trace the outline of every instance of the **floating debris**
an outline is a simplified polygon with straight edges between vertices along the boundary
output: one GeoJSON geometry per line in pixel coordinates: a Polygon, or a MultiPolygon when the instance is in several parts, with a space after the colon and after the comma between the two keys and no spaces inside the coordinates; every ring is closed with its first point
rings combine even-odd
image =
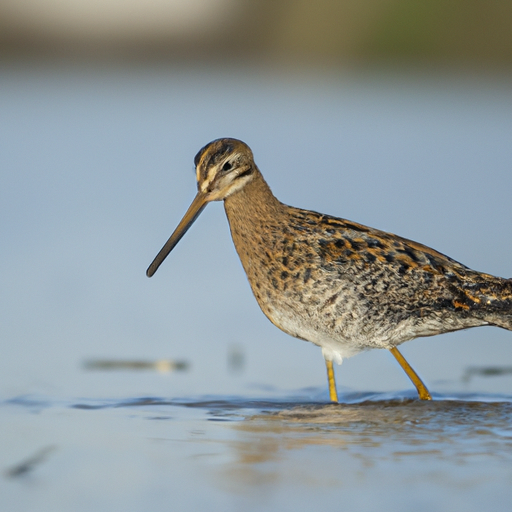
{"type": "Polygon", "coordinates": [[[495,366],[484,366],[480,367],[470,367],[466,369],[462,377],[462,382],[469,382],[471,378],[476,376],[483,377],[494,377],[508,375],[512,375],[512,367],[510,366],[501,367],[495,366]]]}
{"type": "Polygon", "coordinates": [[[240,373],[244,370],[245,366],[245,353],[244,346],[238,343],[234,343],[230,345],[229,344],[227,357],[228,367],[229,371],[235,373],[240,373]]]}
{"type": "Polygon", "coordinates": [[[96,359],[92,359],[84,362],[83,367],[88,370],[110,371],[115,370],[156,371],[160,373],[169,373],[175,371],[184,371],[188,369],[189,363],[185,361],[170,360],[143,361],[145,360],[118,360],[96,359]]]}
{"type": "Polygon", "coordinates": [[[4,472],[5,477],[10,478],[15,478],[20,477],[32,471],[39,465],[43,463],[48,457],[50,453],[56,450],[56,446],[51,445],[43,448],[30,457],[20,463],[16,464],[9,468],[4,472]]]}

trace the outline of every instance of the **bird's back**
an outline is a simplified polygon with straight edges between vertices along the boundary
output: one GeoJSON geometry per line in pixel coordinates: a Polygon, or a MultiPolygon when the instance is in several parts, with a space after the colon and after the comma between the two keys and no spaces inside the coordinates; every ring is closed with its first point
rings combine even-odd
{"type": "Polygon", "coordinates": [[[368,348],[388,348],[419,336],[427,336],[474,326],[492,324],[512,329],[512,281],[476,272],[437,251],[418,243],[346,220],[284,205],[275,198],[260,175],[241,191],[225,199],[225,207],[235,245],[259,305],[272,322],[289,334],[321,345],[336,343],[346,346],[346,355],[368,348]]]}

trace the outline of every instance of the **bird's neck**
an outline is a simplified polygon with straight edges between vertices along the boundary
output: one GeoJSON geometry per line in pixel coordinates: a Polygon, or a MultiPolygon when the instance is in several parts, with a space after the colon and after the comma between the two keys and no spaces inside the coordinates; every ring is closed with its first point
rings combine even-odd
{"type": "Polygon", "coordinates": [[[272,223],[285,207],[273,194],[270,188],[259,171],[256,168],[254,178],[241,189],[224,200],[224,204],[226,213],[231,226],[236,226],[243,224],[252,228],[257,225],[272,223]]]}
{"type": "Polygon", "coordinates": [[[257,261],[265,258],[272,246],[272,234],[279,231],[279,227],[286,216],[286,205],[282,204],[273,194],[260,172],[256,168],[256,175],[245,187],[224,200],[225,211],[228,219],[234,244],[250,280],[252,276],[253,266],[257,261]]]}

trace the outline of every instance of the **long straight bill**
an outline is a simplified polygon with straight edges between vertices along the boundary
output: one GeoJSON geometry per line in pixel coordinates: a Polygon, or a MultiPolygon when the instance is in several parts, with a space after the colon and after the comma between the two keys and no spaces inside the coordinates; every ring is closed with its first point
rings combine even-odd
{"type": "Polygon", "coordinates": [[[162,248],[146,271],[146,275],[150,278],[156,271],[168,255],[177,244],[204,209],[208,201],[207,201],[204,193],[199,191],[193,201],[186,213],[175,230],[162,248]]]}

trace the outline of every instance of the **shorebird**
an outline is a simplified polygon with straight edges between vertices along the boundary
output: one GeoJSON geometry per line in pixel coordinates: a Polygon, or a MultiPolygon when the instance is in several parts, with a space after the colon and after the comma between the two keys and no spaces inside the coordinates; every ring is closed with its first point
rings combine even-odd
{"type": "Polygon", "coordinates": [[[330,399],[334,402],[338,401],[332,361],[340,364],[344,358],[372,348],[389,349],[416,387],[420,399],[430,400],[432,395],[396,347],[408,340],[478,326],[491,325],[512,330],[512,280],[474,271],[443,254],[419,243],[347,220],[282,204],[273,194],[255,163],[251,149],[242,140],[223,138],[212,141],[201,149],[194,158],[198,191],[190,207],[173,233],[146,271],[150,278],[210,201],[223,201],[234,244],[257,302],[272,323],[291,336],[311,342],[321,347],[326,364],[330,399]]]}

